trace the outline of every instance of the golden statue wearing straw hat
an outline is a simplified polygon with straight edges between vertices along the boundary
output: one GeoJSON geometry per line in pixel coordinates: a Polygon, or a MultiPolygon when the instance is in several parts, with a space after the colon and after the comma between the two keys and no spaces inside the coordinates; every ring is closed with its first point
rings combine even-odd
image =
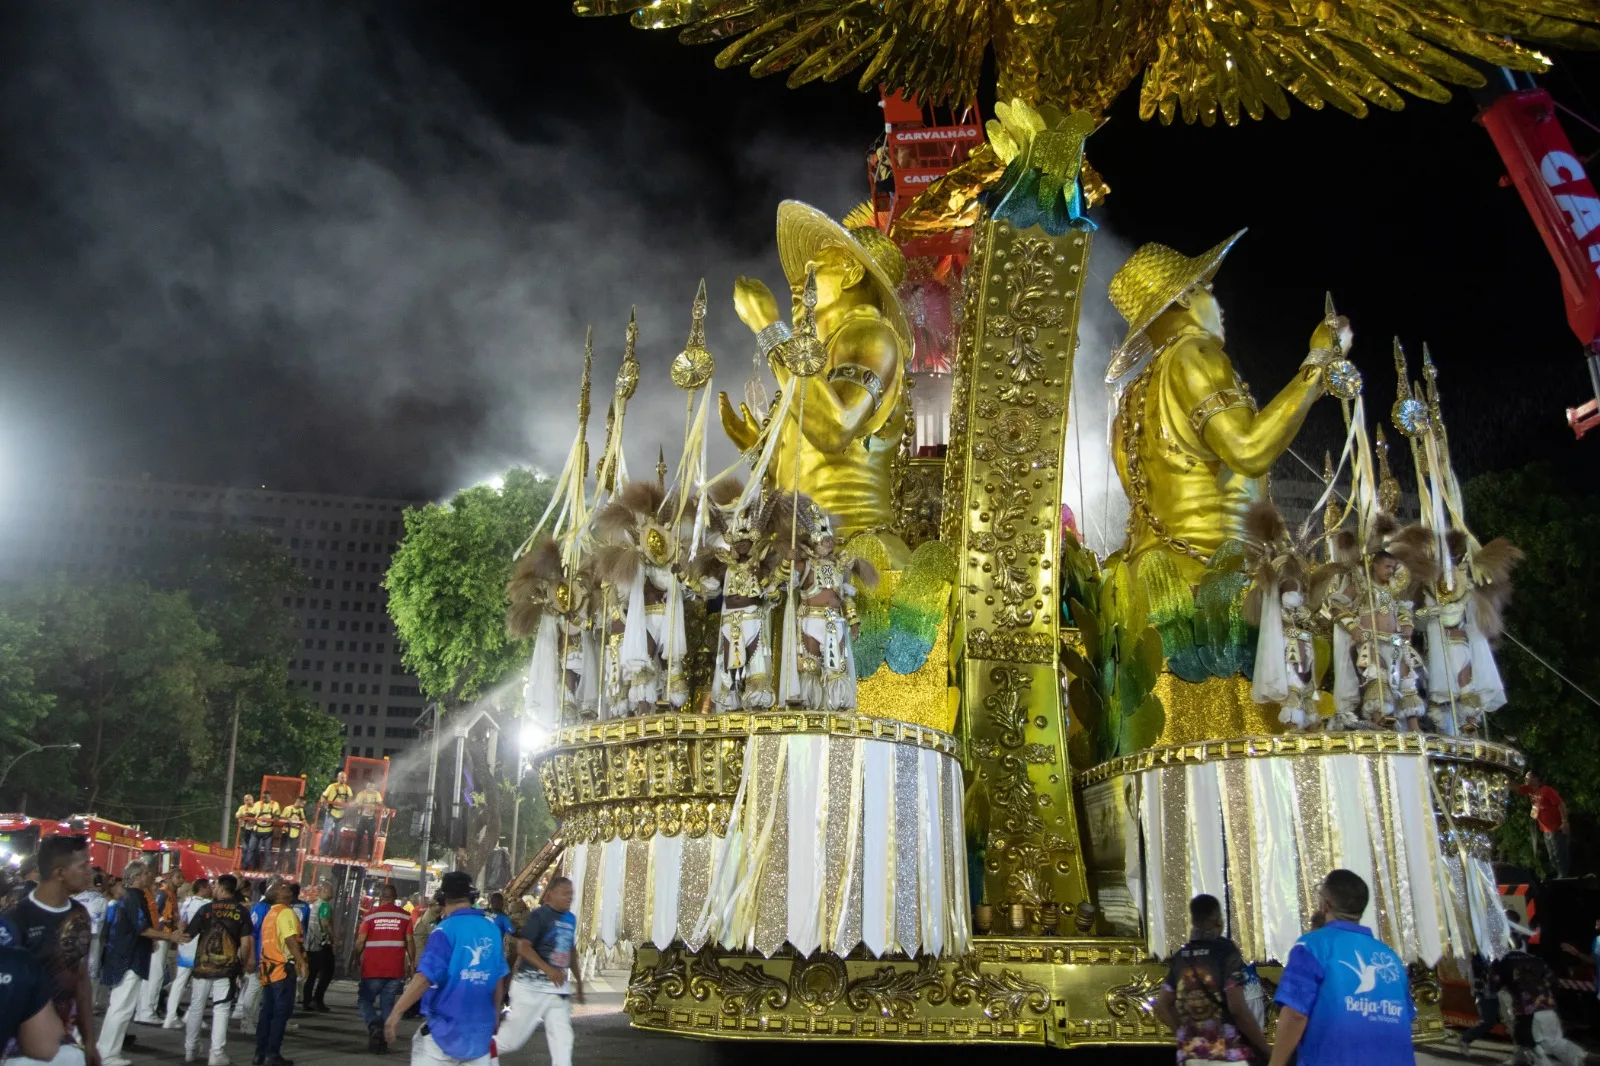
{"type": "Polygon", "coordinates": [[[1194,580],[1223,541],[1242,537],[1249,508],[1265,496],[1267,471],[1292,443],[1313,403],[1326,391],[1326,367],[1342,357],[1352,341],[1348,325],[1342,317],[1326,317],[1311,336],[1310,351],[1293,380],[1260,409],[1224,351],[1223,311],[1211,291],[1211,280],[1242,231],[1197,258],[1189,258],[1155,242],[1139,248],[1115,275],[1108,289],[1111,302],[1128,323],[1128,335],[1115,352],[1106,376],[1108,384],[1128,380],[1119,402],[1113,445],[1119,474],[1130,501],[1127,548],[1131,562],[1156,549],[1171,553],[1180,573],[1194,580]]]}
{"type": "MultiPolygon", "coordinates": [[[[886,531],[894,519],[891,495],[891,464],[904,429],[904,373],[911,346],[909,324],[895,292],[907,269],[903,255],[888,237],[871,225],[844,227],[814,208],[794,200],[781,203],[776,227],[779,255],[792,292],[797,320],[809,268],[816,270],[816,325],[828,359],[822,371],[803,380],[804,400],[790,405],[768,473],[773,485],[786,493],[797,487],[827,513],[839,516],[841,539],[866,530],[882,535],[892,554],[904,554],[904,545],[886,531]]],[[[761,281],[740,277],[735,285],[735,307],[742,320],[752,329],[782,388],[792,376],[771,354],[791,336],[772,293],[761,281]]],[[[742,452],[751,450],[761,429],[760,415],[741,403],[736,411],[725,392],[719,399],[723,429],[742,452]]]]}

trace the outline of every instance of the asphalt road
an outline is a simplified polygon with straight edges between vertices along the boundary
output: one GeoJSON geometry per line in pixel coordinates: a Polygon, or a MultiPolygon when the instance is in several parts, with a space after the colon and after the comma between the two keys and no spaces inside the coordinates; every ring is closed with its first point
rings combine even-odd
{"type": "MultiPolygon", "coordinates": [[[[809,1045],[688,1040],[633,1030],[621,1010],[626,974],[612,973],[591,980],[587,1003],[575,1010],[575,1063],[586,1066],[878,1066],[906,1055],[919,1066],[972,1066],[975,1058],[1003,1055],[1007,1066],[1103,1066],[1171,1066],[1174,1052],[1167,1049],[1082,1049],[1067,1053],[1044,1049],[996,1049],[953,1046],[809,1045]]],[[[283,1054],[300,1066],[353,1063],[394,1064],[409,1061],[409,1034],[419,1023],[403,1022],[399,1044],[386,1056],[371,1055],[366,1050],[366,1032],[356,1007],[356,983],[336,980],[328,992],[329,1013],[296,1014],[297,1030],[286,1035],[283,1054]]],[[[135,1024],[130,1030],[137,1043],[124,1050],[137,1066],[183,1062],[183,1033],[135,1024]]],[[[1484,1040],[1469,1060],[1443,1047],[1418,1051],[1418,1066],[1461,1066],[1468,1062],[1491,1066],[1510,1061],[1510,1046],[1484,1040]]],[[[501,1060],[509,1066],[548,1066],[549,1057],[540,1033],[524,1049],[501,1060]]],[[[235,1027],[227,1048],[236,1066],[250,1063],[255,1039],[241,1034],[235,1027]]],[[[202,1050],[208,1045],[209,1035],[201,1034],[202,1050]]]]}

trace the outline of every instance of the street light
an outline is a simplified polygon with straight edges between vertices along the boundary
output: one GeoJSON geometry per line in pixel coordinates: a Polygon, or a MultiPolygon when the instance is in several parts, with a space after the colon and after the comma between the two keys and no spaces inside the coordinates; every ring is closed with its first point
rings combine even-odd
{"type": "Polygon", "coordinates": [[[545,743],[548,738],[548,732],[531,722],[525,722],[520,729],[519,738],[519,752],[516,779],[516,793],[514,801],[513,822],[509,856],[513,877],[517,871],[516,863],[520,826],[520,806],[523,800],[521,788],[525,765],[530,751],[537,749],[545,743]]]}
{"type": "Polygon", "coordinates": [[[23,758],[42,751],[54,749],[62,749],[77,750],[81,748],[81,744],[74,742],[43,745],[38,745],[24,739],[23,743],[29,744],[30,748],[11,758],[0,772],[0,786],[2,786],[12,767],[23,758]]]}

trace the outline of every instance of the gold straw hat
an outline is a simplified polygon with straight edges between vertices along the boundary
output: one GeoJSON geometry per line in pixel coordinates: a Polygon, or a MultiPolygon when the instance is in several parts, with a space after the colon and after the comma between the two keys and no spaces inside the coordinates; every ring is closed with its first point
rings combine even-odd
{"type": "Polygon", "coordinates": [[[1242,230],[1198,257],[1190,258],[1162,244],[1150,243],[1142,246],[1129,257],[1110,282],[1108,295],[1113,306],[1128,323],[1127,336],[1114,352],[1104,380],[1111,383],[1125,375],[1150,349],[1143,332],[1186,291],[1196,284],[1210,281],[1234,244],[1247,231],[1242,230]]]}
{"type": "Polygon", "coordinates": [[[862,265],[878,287],[885,320],[900,338],[908,354],[912,345],[909,324],[896,293],[907,272],[906,258],[890,238],[874,226],[845,227],[817,209],[800,201],[786,200],[780,203],[777,218],[777,244],[781,264],[791,286],[797,288],[805,283],[808,264],[825,248],[838,248],[862,265]]]}

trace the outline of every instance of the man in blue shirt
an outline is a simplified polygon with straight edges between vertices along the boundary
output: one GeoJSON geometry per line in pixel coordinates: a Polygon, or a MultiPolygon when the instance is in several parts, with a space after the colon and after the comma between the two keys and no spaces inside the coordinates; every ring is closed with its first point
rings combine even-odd
{"type": "Polygon", "coordinates": [[[1358,1062],[1365,1066],[1415,1066],[1412,1038],[1413,1007],[1406,967],[1395,952],[1359,923],[1369,898],[1368,886],[1358,875],[1344,869],[1329,872],[1319,889],[1319,927],[1301,937],[1294,946],[1282,974],[1275,998],[1281,1008],[1270,1066],[1284,1066],[1298,1049],[1298,1066],[1328,1066],[1358,1062]]]}
{"type": "Polygon", "coordinates": [[[545,1028],[552,1066],[571,1066],[574,1036],[571,1024],[572,999],[582,1002],[583,992],[577,964],[576,915],[572,913],[573,885],[567,877],[555,877],[548,883],[541,906],[530,914],[515,944],[520,967],[510,989],[511,1008],[496,1042],[502,1055],[520,1049],[541,1025],[545,1028]]]}
{"type": "Polygon", "coordinates": [[[442,918],[430,934],[414,975],[392,1010],[385,1025],[385,1041],[396,1042],[398,1022],[406,1011],[420,1000],[425,1023],[413,1039],[412,1066],[488,1066],[491,1047],[505,995],[508,970],[499,928],[472,906],[475,894],[470,876],[459,870],[445,875],[440,885],[445,904],[442,918]]]}

